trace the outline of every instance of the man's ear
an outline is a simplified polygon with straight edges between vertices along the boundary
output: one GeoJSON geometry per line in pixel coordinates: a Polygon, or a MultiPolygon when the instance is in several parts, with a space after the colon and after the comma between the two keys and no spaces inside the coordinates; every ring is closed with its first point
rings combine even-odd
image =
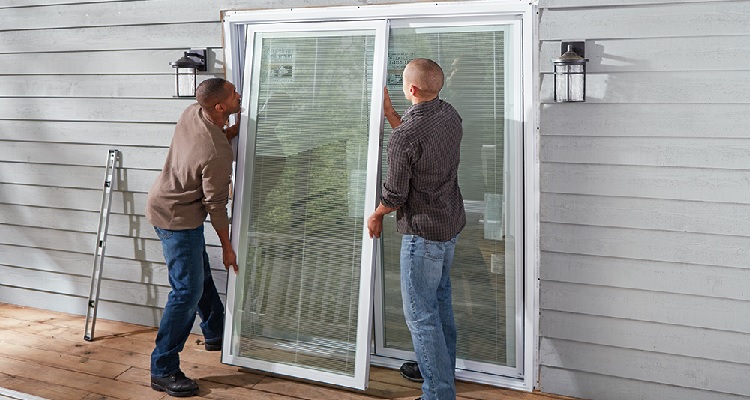
{"type": "Polygon", "coordinates": [[[226,107],[223,103],[217,103],[214,107],[216,112],[217,111],[219,113],[223,113],[226,109],[226,107]]]}
{"type": "Polygon", "coordinates": [[[413,85],[409,85],[409,93],[413,96],[418,96],[419,92],[419,88],[417,86],[413,85]]]}

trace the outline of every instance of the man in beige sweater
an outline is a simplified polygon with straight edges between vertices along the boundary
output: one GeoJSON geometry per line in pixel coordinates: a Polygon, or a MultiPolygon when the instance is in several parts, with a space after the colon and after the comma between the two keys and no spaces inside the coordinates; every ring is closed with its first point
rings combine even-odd
{"type": "Polygon", "coordinates": [[[164,167],[149,192],[146,215],[161,241],[168,270],[171,289],[160,324],[151,358],[151,385],[153,389],[167,392],[170,396],[185,397],[198,394],[198,385],[180,370],[178,353],[182,350],[194,323],[196,310],[200,316],[206,351],[221,350],[224,320],[224,308],[213,281],[205,247],[204,222],[208,214],[220,240],[223,252],[223,265],[237,270],[236,255],[230,243],[229,222],[226,208],[228,203],[232,170],[233,152],[229,141],[238,134],[239,124],[225,129],[230,115],[240,111],[240,97],[232,83],[220,78],[213,78],[202,82],[195,93],[197,102],[186,109],[177,123],[164,167]]]}

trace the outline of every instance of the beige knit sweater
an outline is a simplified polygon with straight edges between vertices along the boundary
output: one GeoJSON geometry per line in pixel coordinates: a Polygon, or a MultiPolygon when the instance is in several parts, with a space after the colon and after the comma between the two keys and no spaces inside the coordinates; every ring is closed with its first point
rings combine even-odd
{"type": "Polygon", "coordinates": [[[228,202],[232,169],[233,153],[232,148],[222,129],[210,121],[202,112],[199,104],[195,103],[184,111],[175,128],[173,137],[163,169],[149,191],[146,209],[146,216],[149,222],[159,228],[173,230],[192,229],[201,225],[205,220],[207,215],[211,215],[211,222],[216,229],[227,228],[229,223],[226,207],[228,202]]]}

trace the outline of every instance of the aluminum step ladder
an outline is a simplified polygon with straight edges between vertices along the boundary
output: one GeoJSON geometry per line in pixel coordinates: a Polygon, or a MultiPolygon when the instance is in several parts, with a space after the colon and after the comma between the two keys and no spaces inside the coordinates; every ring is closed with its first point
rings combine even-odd
{"type": "Polygon", "coordinates": [[[90,292],[87,303],[87,310],[85,326],[84,340],[93,342],[97,311],[106,245],[107,233],[108,228],[115,171],[120,158],[120,150],[112,149],[108,151],[103,190],[96,241],[96,246],[94,255],[93,270],[91,280],[90,292]]]}

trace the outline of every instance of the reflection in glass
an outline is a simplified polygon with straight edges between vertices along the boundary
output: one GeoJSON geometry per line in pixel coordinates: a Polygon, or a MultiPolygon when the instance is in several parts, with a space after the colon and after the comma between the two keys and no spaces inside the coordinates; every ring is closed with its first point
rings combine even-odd
{"type": "Polygon", "coordinates": [[[234,337],[240,339],[236,349],[239,356],[354,376],[355,350],[362,240],[374,32],[351,32],[310,37],[315,34],[258,34],[255,55],[261,59],[253,73],[257,85],[251,105],[242,216],[240,263],[244,264],[238,286],[235,315],[234,337]]]}
{"type": "MultiPolygon", "coordinates": [[[[508,159],[510,142],[505,117],[510,102],[505,93],[506,79],[511,64],[506,58],[509,36],[503,25],[477,27],[452,27],[416,30],[411,28],[392,28],[389,41],[388,86],[395,108],[401,113],[409,106],[402,95],[400,74],[408,61],[416,57],[430,58],[439,63],[444,70],[446,81],[440,97],[453,105],[462,117],[464,133],[459,171],[459,183],[465,202],[467,225],[459,237],[452,272],[453,303],[458,332],[457,357],[464,360],[515,367],[515,287],[514,232],[506,216],[513,205],[507,203],[509,192],[515,183],[508,159]]],[[[396,232],[395,219],[392,213],[385,219],[383,236],[384,344],[386,348],[413,351],[410,334],[404,321],[399,281],[399,255],[401,235],[396,232]]],[[[384,155],[382,176],[386,175],[387,161],[384,155]]],[[[385,143],[391,130],[386,124],[385,143]]]]}

